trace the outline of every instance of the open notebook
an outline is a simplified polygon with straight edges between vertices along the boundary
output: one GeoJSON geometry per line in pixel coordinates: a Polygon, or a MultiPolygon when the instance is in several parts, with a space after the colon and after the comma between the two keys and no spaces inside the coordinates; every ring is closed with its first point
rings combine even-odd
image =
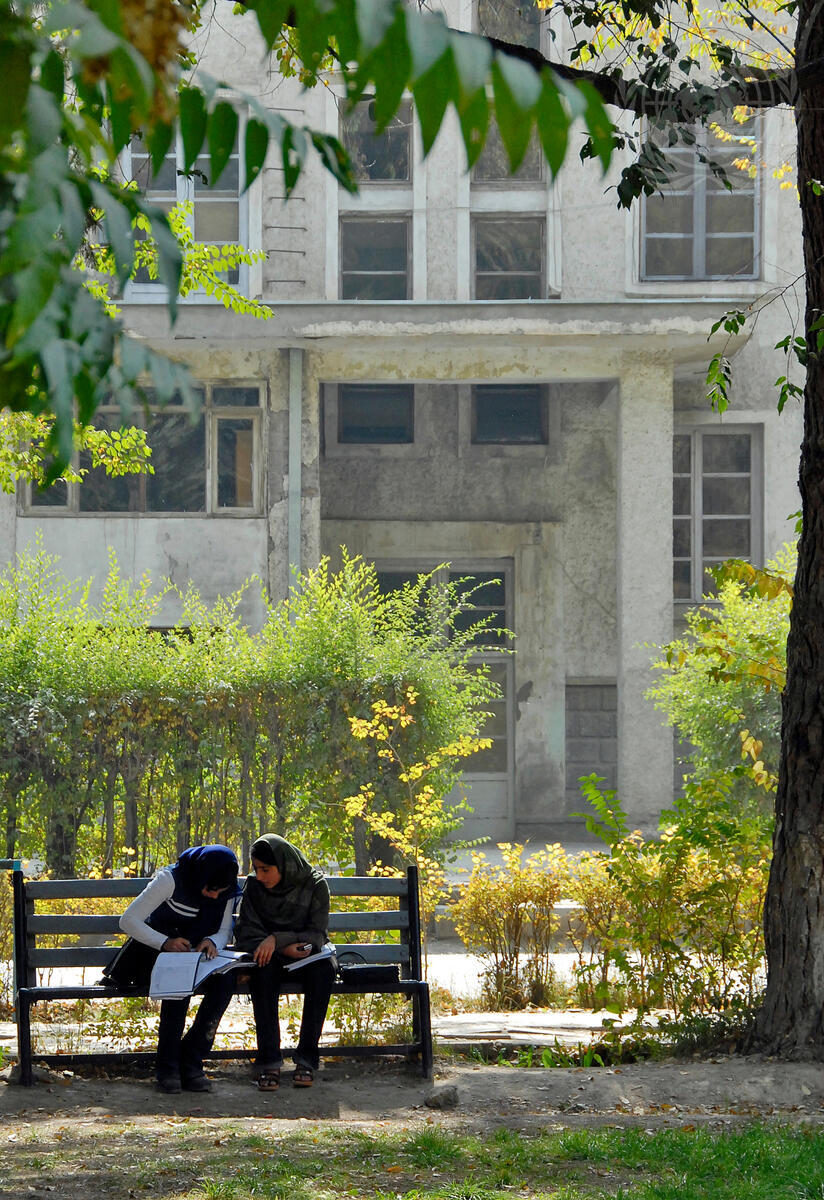
{"type": "Polygon", "coordinates": [[[160,952],[153,967],[149,989],[149,997],[156,999],[188,998],[211,974],[224,973],[240,967],[251,967],[256,966],[250,955],[242,952],[225,949],[209,960],[203,952],[196,951],[182,952],[160,952]]]}

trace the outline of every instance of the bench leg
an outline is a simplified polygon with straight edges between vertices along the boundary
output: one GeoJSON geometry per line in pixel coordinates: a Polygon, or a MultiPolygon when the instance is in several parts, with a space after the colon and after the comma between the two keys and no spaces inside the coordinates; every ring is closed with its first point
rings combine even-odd
{"type": "Polygon", "coordinates": [[[433,1068],[433,1054],[429,984],[424,982],[414,996],[413,1007],[413,1023],[414,1035],[421,1045],[421,1068],[423,1077],[431,1080],[433,1068]]]}
{"type": "Polygon", "coordinates": [[[30,1020],[31,1001],[27,995],[18,992],[17,1001],[17,1018],[18,1058],[20,1073],[19,1084],[28,1087],[33,1086],[31,1029],[30,1020]]]}

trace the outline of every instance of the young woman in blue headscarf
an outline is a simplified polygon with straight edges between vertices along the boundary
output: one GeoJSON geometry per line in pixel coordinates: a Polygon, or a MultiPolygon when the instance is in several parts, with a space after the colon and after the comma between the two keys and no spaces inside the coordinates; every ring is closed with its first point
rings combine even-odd
{"type": "MultiPolygon", "coordinates": [[[[139,896],[134,899],[120,918],[120,928],[131,938],[106,972],[106,977],[117,986],[147,986],[151,970],[158,953],[198,950],[210,958],[225,947],[231,936],[234,904],[238,893],[238,861],[232,849],[217,844],[192,847],[183,852],[175,865],[161,869],[139,896]]],[[[156,1065],[157,1089],[176,1094],[183,1089],[199,1092],[212,1090],[203,1070],[203,1057],[212,1046],[220,1018],[227,1007],[234,985],[230,975],[213,974],[206,980],[202,1002],[187,1034],[183,1033],[190,999],[166,999],[161,1002],[156,1065]]]]}

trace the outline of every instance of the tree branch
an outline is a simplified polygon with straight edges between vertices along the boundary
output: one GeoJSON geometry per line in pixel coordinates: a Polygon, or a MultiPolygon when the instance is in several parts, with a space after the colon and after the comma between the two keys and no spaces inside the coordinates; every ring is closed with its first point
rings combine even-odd
{"type": "Polygon", "coordinates": [[[715,88],[686,86],[676,89],[653,88],[637,80],[612,77],[609,73],[575,68],[551,61],[537,50],[489,37],[490,44],[501,52],[526,62],[539,72],[546,66],[559,77],[577,83],[585,81],[592,85],[605,103],[640,116],[661,117],[672,123],[686,123],[716,111],[728,111],[741,105],[760,110],[784,104],[793,107],[800,91],[824,84],[824,58],[819,58],[799,68],[788,68],[766,76],[759,70],[757,78],[733,80],[715,88]]]}

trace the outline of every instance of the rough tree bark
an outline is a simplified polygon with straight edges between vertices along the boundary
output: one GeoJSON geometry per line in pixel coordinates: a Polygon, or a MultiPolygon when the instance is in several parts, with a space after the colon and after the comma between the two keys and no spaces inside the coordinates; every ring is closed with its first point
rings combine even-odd
{"type": "MultiPolygon", "coordinates": [[[[803,88],[796,100],[798,140],[798,170],[806,275],[806,320],[808,356],[800,479],[803,522],[787,653],[787,681],[783,699],[782,748],[776,804],[774,851],[764,915],[768,971],[767,992],[747,1048],[790,1057],[824,1059],[824,364],[815,349],[816,333],[810,331],[824,311],[824,196],[817,195],[810,181],[824,179],[824,85],[803,88]]],[[[798,67],[820,58],[824,52],[822,0],[800,0],[796,46],[798,67]]]]}

